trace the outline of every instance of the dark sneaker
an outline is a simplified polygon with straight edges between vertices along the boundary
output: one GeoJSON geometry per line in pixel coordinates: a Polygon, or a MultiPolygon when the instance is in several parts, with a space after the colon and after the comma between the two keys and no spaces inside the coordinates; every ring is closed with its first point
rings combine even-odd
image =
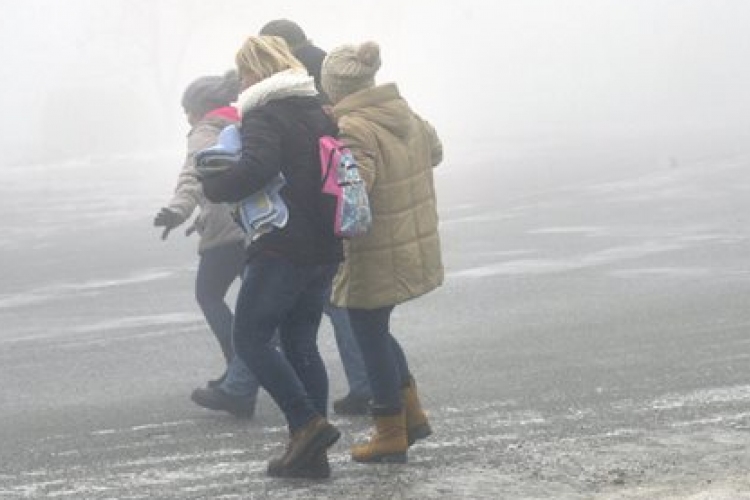
{"type": "Polygon", "coordinates": [[[284,456],[269,461],[267,469],[267,475],[273,477],[297,478],[316,479],[326,479],[330,477],[331,471],[328,459],[327,452],[323,451],[318,454],[313,456],[308,462],[299,464],[295,469],[284,468],[283,463],[288,453],[288,449],[284,456]]]}
{"type": "Polygon", "coordinates": [[[200,406],[208,409],[220,411],[225,411],[239,418],[252,418],[254,414],[255,404],[255,400],[248,397],[237,396],[231,395],[218,388],[196,388],[191,395],[191,399],[200,406]]]}
{"type": "Polygon", "coordinates": [[[206,383],[207,387],[213,389],[213,388],[217,388],[223,383],[227,376],[227,372],[225,371],[219,378],[210,380],[206,383]]]}
{"type": "MultiPolygon", "coordinates": [[[[281,471],[285,477],[308,477],[296,474],[301,470],[309,470],[310,464],[338,440],[341,433],[323,417],[316,417],[306,425],[294,433],[291,437],[284,455],[279,459],[271,460],[268,465],[268,475],[281,471]]],[[[325,469],[325,465],[320,464],[321,469],[325,469]]]]}
{"type": "Polygon", "coordinates": [[[350,392],[345,397],[333,402],[333,408],[335,414],[342,415],[370,415],[370,398],[361,396],[355,395],[350,392]]]}

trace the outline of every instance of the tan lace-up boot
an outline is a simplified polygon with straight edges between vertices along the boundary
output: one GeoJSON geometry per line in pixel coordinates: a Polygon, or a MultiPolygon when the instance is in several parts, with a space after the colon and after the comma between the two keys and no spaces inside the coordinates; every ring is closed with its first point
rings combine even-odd
{"type": "Polygon", "coordinates": [[[352,447],[352,457],[354,461],[365,463],[406,463],[408,443],[405,420],[405,414],[403,410],[395,415],[378,415],[374,416],[376,430],[368,442],[361,444],[352,447]]]}

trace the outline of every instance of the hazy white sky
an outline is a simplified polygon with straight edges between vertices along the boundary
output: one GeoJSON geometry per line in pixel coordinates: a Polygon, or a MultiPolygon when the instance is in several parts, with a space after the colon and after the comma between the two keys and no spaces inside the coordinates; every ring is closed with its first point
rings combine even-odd
{"type": "Polygon", "coordinates": [[[149,135],[177,142],[185,132],[179,101],[181,90],[197,75],[221,72],[232,65],[234,54],[244,38],[272,18],[285,17],[298,21],[316,43],[326,50],[343,43],[373,39],[381,43],[383,62],[380,81],[396,80],[411,103],[449,136],[458,138],[580,132],[639,133],[686,130],[691,131],[750,131],[750,2],[741,0],[465,0],[452,6],[432,0],[325,0],[319,1],[175,0],[0,0],[4,11],[0,23],[0,64],[3,146],[35,141],[73,143],[106,127],[113,139],[105,147],[150,147],[149,135]]]}

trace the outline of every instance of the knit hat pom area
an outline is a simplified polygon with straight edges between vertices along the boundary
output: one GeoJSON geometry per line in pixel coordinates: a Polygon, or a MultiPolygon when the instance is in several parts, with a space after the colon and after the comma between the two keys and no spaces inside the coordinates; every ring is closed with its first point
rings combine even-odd
{"type": "Polygon", "coordinates": [[[372,73],[374,74],[381,65],[380,54],[380,47],[376,42],[368,41],[360,45],[359,49],[357,51],[357,59],[364,65],[373,69],[372,73]]]}

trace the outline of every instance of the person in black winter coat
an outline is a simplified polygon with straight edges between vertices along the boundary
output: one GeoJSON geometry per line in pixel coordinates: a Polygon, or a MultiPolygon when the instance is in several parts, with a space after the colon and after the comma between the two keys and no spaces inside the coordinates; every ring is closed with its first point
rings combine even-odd
{"type": "MultiPolygon", "coordinates": [[[[372,391],[362,355],[353,333],[348,313],[345,308],[335,306],[329,301],[323,311],[329,318],[333,327],[335,338],[349,389],[346,395],[333,401],[333,409],[335,413],[343,415],[369,415],[372,391]]],[[[319,96],[325,108],[330,108],[330,98],[322,91],[321,80],[321,70],[326,52],[312,43],[298,24],[293,21],[285,19],[277,19],[269,22],[261,28],[260,35],[277,36],[284,39],[296,58],[304,65],[310,75],[314,77],[319,96]]]]}
{"type": "Polygon", "coordinates": [[[312,79],[281,38],[270,36],[249,37],[237,54],[236,61],[244,90],[240,97],[242,150],[238,164],[221,174],[202,179],[204,194],[213,202],[237,202],[262,190],[281,174],[286,182],[280,193],[289,213],[286,225],[262,233],[249,244],[244,278],[237,300],[233,333],[235,350],[286,416],[291,436],[284,455],[267,463],[270,476],[322,478],[331,475],[326,450],[340,437],[340,432],[327,421],[328,377],[317,346],[317,333],[332,277],[343,258],[343,245],[325,221],[321,207],[319,137],[337,134],[336,127],[322,108],[312,79]],[[272,337],[278,328],[283,354],[275,348],[272,337]]]}

